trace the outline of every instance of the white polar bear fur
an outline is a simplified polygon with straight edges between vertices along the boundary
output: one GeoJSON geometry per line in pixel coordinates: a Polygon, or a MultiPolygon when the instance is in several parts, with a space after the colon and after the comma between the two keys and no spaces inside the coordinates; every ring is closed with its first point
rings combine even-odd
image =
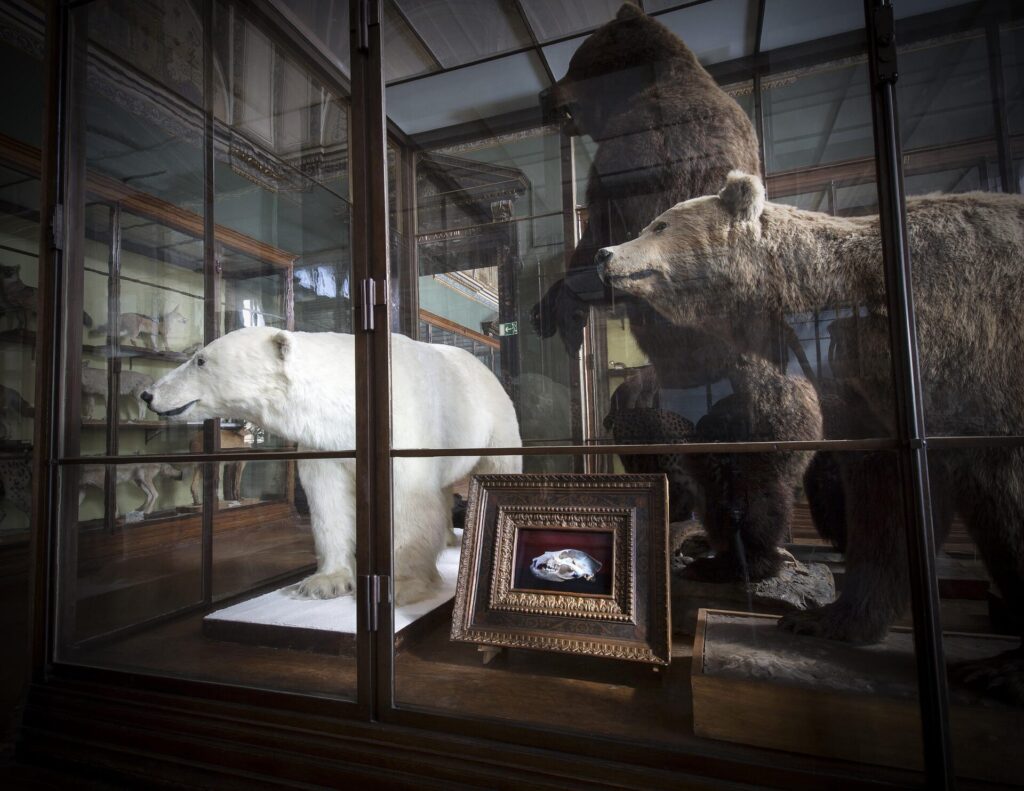
{"type": "MultiPolygon", "coordinates": [[[[223,417],[244,418],[308,450],[333,451],[355,448],[354,336],[348,334],[291,332],[256,326],[237,330],[215,340],[153,386],[149,408],[163,416],[189,420],[223,417]]],[[[408,448],[521,447],[518,424],[511,400],[492,373],[469,352],[453,347],[423,343],[396,334],[391,341],[394,446],[408,448]]],[[[521,470],[521,456],[465,456],[395,459],[393,473],[394,572],[397,605],[425,598],[439,580],[435,563],[451,527],[452,485],[474,473],[513,473],[521,470]]],[[[297,470],[308,500],[318,559],[317,572],[294,587],[295,596],[329,599],[353,591],[355,578],[355,460],[299,460],[297,470]]]]}

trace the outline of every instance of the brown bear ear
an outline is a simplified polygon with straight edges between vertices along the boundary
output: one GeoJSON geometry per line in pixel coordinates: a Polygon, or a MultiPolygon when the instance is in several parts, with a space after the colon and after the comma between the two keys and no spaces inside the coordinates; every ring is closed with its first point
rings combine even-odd
{"type": "Polygon", "coordinates": [[[622,5],[617,13],[616,18],[618,20],[626,20],[644,16],[643,12],[635,3],[627,2],[622,5]]]}
{"type": "Polygon", "coordinates": [[[291,352],[291,339],[287,332],[278,332],[273,336],[271,340],[277,352],[279,359],[286,360],[291,352]]]}
{"type": "Polygon", "coordinates": [[[758,219],[763,211],[765,200],[765,190],[759,177],[739,171],[733,171],[728,174],[726,186],[719,192],[718,196],[726,209],[739,221],[753,221],[758,219]]]}

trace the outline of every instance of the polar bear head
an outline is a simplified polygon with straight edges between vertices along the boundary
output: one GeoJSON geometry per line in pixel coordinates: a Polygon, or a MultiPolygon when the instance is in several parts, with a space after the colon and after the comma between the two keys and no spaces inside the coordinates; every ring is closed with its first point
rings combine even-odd
{"type": "Polygon", "coordinates": [[[760,235],[760,222],[765,205],[765,192],[760,178],[734,170],[718,195],[698,197],[678,204],[655,219],[634,239],[622,244],[601,249],[596,256],[597,272],[607,284],[645,300],[676,324],[690,324],[729,308],[722,301],[724,296],[736,293],[735,282],[747,274],[739,262],[741,251],[752,251],[760,235]]]}
{"type": "Polygon", "coordinates": [[[243,417],[259,422],[267,405],[287,399],[287,379],[285,368],[291,343],[291,333],[266,327],[252,327],[233,331],[215,340],[197,352],[186,362],[163,377],[140,395],[151,410],[160,416],[180,420],[199,420],[218,417],[243,417]]]}

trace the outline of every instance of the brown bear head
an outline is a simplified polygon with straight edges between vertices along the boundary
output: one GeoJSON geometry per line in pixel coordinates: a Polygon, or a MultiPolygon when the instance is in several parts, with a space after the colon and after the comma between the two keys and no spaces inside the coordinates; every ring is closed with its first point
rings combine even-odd
{"type": "Polygon", "coordinates": [[[628,1],[620,9],[615,18],[598,29],[585,39],[573,56],[565,76],[541,94],[541,104],[548,118],[565,122],[570,134],[587,134],[596,140],[602,139],[609,120],[630,109],[631,103],[639,94],[655,85],[660,75],[665,75],[671,62],[698,63],[692,53],[676,35],[628,1]]]}

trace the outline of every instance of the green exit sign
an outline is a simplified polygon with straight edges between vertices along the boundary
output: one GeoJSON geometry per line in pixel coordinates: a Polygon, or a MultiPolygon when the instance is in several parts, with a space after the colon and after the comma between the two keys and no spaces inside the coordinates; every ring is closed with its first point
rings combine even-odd
{"type": "Polygon", "coordinates": [[[503,337],[510,336],[518,335],[518,322],[508,322],[499,324],[499,336],[503,337]]]}

